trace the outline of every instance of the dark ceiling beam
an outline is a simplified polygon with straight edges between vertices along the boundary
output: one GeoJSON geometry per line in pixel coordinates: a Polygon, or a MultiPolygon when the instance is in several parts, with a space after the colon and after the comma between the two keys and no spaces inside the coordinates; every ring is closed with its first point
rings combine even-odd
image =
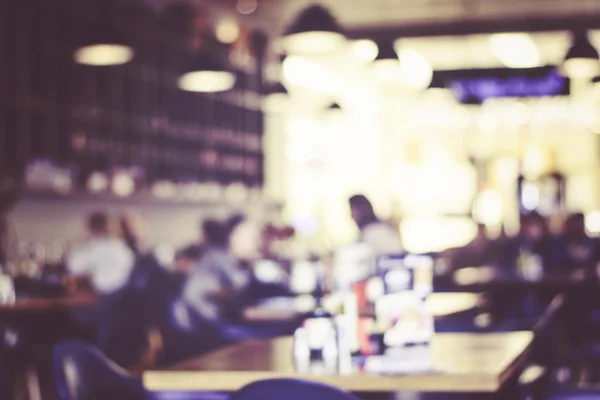
{"type": "Polygon", "coordinates": [[[516,19],[512,18],[499,20],[455,21],[450,22],[417,24],[394,27],[382,27],[346,28],[346,33],[349,38],[357,39],[361,38],[382,39],[409,37],[464,35],[473,34],[486,34],[504,32],[526,32],[559,31],[578,29],[600,29],[600,13],[575,16],[569,16],[557,18],[524,18],[516,19]]]}

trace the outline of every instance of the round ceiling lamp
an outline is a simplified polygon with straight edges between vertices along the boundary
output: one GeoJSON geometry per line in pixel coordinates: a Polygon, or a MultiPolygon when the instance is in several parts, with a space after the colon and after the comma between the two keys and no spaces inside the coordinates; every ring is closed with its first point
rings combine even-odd
{"type": "Polygon", "coordinates": [[[573,40],[571,46],[566,54],[564,62],[562,66],[562,72],[568,77],[572,79],[591,79],[600,73],[600,67],[599,54],[595,47],[590,43],[587,32],[578,32],[573,34],[573,40]]]}
{"type": "Polygon", "coordinates": [[[263,101],[263,107],[265,111],[274,113],[283,111],[288,101],[288,90],[279,82],[274,84],[266,88],[264,95],[265,94],[263,101]]]}
{"type": "Polygon", "coordinates": [[[403,49],[399,52],[400,68],[400,80],[406,87],[417,90],[423,90],[430,86],[433,74],[433,69],[429,61],[421,54],[415,50],[408,48],[410,49],[403,49]]]}
{"type": "Polygon", "coordinates": [[[133,48],[128,44],[120,34],[113,29],[107,28],[96,29],[90,36],[88,36],[85,40],[75,51],[73,57],[75,62],[79,64],[94,66],[107,66],[122,65],[132,61],[135,53],[133,48]]]}
{"type": "Polygon", "coordinates": [[[383,41],[378,43],[378,54],[372,64],[372,69],[376,78],[385,81],[397,81],[401,79],[401,74],[400,61],[396,52],[393,41],[383,41]]]}
{"type": "Polygon", "coordinates": [[[353,42],[350,47],[350,53],[352,58],[361,63],[370,63],[374,61],[377,57],[379,50],[377,45],[374,41],[367,39],[362,39],[353,42]]]}
{"type": "Polygon", "coordinates": [[[437,74],[433,73],[431,82],[429,86],[424,93],[428,99],[436,100],[453,101],[457,100],[454,93],[449,89],[444,80],[440,78],[437,74]]]}
{"type": "Polygon", "coordinates": [[[340,26],[327,9],[321,6],[315,5],[303,11],[282,39],[282,45],[285,51],[290,54],[319,54],[332,51],[341,46],[345,41],[345,37],[340,26]]]}
{"type": "Polygon", "coordinates": [[[596,98],[600,98],[600,75],[596,76],[591,80],[591,81],[593,89],[594,95],[596,98]]]}
{"type": "Polygon", "coordinates": [[[236,6],[237,11],[241,14],[248,15],[249,15],[255,12],[258,8],[258,4],[257,0],[238,0],[236,6]]]}
{"type": "Polygon", "coordinates": [[[338,103],[334,101],[326,108],[331,111],[342,110],[342,108],[338,103]]]}
{"type": "Polygon", "coordinates": [[[199,54],[191,66],[179,79],[178,84],[179,88],[186,91],[210,93],[226,91],[230,90],[234,87],[236,80],[235,74],[222,65],[203,54],[199,54]]]}

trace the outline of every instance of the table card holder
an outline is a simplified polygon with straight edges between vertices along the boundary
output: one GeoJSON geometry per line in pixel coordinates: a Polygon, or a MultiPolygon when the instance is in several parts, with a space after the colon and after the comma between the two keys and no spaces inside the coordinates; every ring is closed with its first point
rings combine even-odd
{"type": "Polygon", "coordinates": [[[365,364],[365,369],[370,372],[385,373],[413,373],[433,369],[433,362],[430,343],[434,333],[434,320],[433,316],[426,306],[427,296],[432,292],[433,280],[433,268],[434,260],[430,257],[411,254],[378,257],[376,267],[384,284],[384,295],[377,299],[375,305],[375,312],[377,324],[383,333],[382,348],[383,354],[367,357],[365,364]]]}

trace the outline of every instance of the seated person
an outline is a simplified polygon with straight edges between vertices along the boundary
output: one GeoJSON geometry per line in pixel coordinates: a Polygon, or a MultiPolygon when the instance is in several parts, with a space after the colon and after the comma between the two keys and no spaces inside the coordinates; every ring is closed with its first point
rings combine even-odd
{"type": "Polygon", "coordinates": [[[564,224],[559,240],[561,253],[560,258],[561,268],[566,268],[570,270],[584,268],[588,270],[592,269],[600,260],[598,241],[588,236],[585,229],[585,219],[583,213],[574,213],[567,218],[564,224]]]}
{"type": "Polygon", "coordinates": [[[121,308],[122,300],[127,294],[127,290],[135,263],[135,257],[133,253],[121,239],[110,234],[108,216],[102,212],[95,212],[89,217],[87,227],[89,236],[83,243],[73,249],[67,257],[66,265],[69,272],[75,276],[89,277],[93,288],[100,297],[96,306],[76,311],[78,319],[85,324],[90,325],[97,331],[97,343],[100,348],[106,351],[113,336],[113,329],[116,323],[114,310],[121,308]]]}
{"type": "Polygon", "coordinates": [[[278,333],[278,326],[271,329],[259,329],[243,322],[241,318],[244,308],[250,305],[249,293],[253,280],[252,264],[260,255],[261,233],[257,225],[240,215],[235,215],[224,224],[221,237],[211,247],[206,249],[198,264],[192,271],[184,287],[182,299],[190,313],[197,329],[207,336],[213,347],[255,337],[274,336],[278,333]]]}
{"type": "Polygon", "coordinates": [[[87,223],[88,237],[83,243],[73,249],[68,256],[66,264],[69,272],[75,276],[89,276],[93,287],[99,295],[106,296],[116,294],[128,284],[135,261],[134,254],[121,239],[109,234],[109,218],[104,212],[95,212],[89,218],[87,223]]]}
{"type": "Polygon", "coordinates": [[[539,257],[544,273],[551,273],[556,269],[560,261],[560,253],[557,240],[550,232],[546,219],[541,215],[535,211],[521,217],[521,228],[518,236],[509,240],[501,257],[500,264],[504,267],[510,268],[514,273],[518,272],[519,257],[521,253],[526,252],[539,257]]]}

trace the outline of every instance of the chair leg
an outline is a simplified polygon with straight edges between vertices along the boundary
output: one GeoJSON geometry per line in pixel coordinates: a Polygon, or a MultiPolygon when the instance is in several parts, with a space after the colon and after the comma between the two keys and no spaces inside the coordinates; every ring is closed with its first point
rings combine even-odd
{"type": "Polygon", "coordinates": [[[29,400],[42,400],[41,392],[40,388],[39,379],[35,366],[30,364],[26,368],[26,372],[25,370],[26,376],[27,388],[28,396],[29,400]]]}

